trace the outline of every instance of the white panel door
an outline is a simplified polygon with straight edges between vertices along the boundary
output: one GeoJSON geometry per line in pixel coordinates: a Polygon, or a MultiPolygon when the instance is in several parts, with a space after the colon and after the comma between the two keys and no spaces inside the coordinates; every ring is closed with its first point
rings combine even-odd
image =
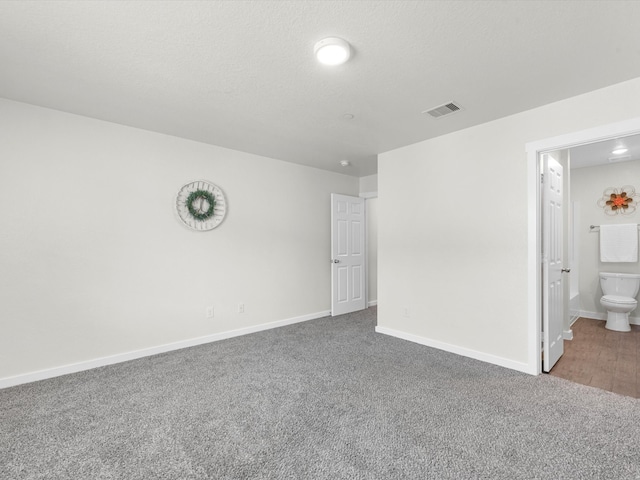
{"type": "Polygon", "coordinates": [[[542,158],[543,163],[542,226],[542,242],[543,248],[542,257],[543,279],[543,370],[548,373],[563,354],[563,317],[564,311],[563,276],[563,167],[553,158],[545,153],[542,158]]]}
{"type": "Polygon", "coordinates": [[[360,310],[366,308],[366,286],[365,263],[366,259],[365,242],[365,202],[362,198],[336,194],[331,194],[332,248],[331,271],[332,285],[332,304],[331,308],[333,316],[360,310]]]}

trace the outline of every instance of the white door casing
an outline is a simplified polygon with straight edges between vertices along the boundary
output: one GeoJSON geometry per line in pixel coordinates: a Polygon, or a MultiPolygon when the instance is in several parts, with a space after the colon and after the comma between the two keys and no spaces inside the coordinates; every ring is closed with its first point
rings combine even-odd
{"type": "Polygon", "coordinates": [[[563,316],[564,312],[563,275],[563,169],[561,164],[548,154],[543,154],[542,159],[543,166],[542,207],[542,271],[543,286],[542,290],[543,310],[543,371],[549,372],[563,353],[563,316]]]}
{"type": "Polygon", "coordinates": [[[331,306],[332,316],[348,313],[366,308],[366,271],[365,226],[365,200],[361,198],[338,194],[331,194],[331,259],[332,299],[331,306]]]}

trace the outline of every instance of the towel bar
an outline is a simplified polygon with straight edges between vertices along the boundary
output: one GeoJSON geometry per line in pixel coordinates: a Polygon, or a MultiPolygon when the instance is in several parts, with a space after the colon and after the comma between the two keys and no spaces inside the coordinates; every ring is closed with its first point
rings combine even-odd
{"type": "MultiPolygon", "coordinates": [[[[599,225],[590,225],[590,230],[592,230],[596,228],[598,228],[601,226],[599,225]]],[[[640,226],[640,224],[637,224],[637,226],[640,226]]]]}

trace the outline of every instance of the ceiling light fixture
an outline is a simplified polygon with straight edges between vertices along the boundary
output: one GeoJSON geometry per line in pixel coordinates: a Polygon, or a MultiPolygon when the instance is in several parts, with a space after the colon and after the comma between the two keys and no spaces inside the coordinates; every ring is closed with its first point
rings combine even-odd
{"type": "Polygon", "coordinates": [[[314,52],[318,61],[323,64],[328,65],[339,65],[345,63],[350,58],[351,52],[350,44],[344,40],[336,37],[330,37],[317,42],[314,47],[314,52]]]}
{"type": "Polygon", "coordinates": [[[346,167],[350,166],[350,162],[346,160],[343,160],[339,162],[342,167],[346,167]]]}
{"type": "Polygon", "coordinates": [[[620,146],[613,150],[611,153],[615,155],[619,155],[627,152],[628,150],[628,149],[622,146],[620,146]]]}

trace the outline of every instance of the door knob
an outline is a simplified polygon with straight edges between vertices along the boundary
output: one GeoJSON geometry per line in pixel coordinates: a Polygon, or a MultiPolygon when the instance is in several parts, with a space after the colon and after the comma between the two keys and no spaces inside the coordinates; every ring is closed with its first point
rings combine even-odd
{"type": "Polygon", "coordinates": [[[341,260],[336,259],[332,259],[334,260],[331,260],[331,262],[336,264],[341,262],[339,261],[341,260]]]}
{"type": "Polygon", "coordinates": [[[569,273],[572,270],[569,268],[563,268],[562,267],[561,272],[569,273]]]}

